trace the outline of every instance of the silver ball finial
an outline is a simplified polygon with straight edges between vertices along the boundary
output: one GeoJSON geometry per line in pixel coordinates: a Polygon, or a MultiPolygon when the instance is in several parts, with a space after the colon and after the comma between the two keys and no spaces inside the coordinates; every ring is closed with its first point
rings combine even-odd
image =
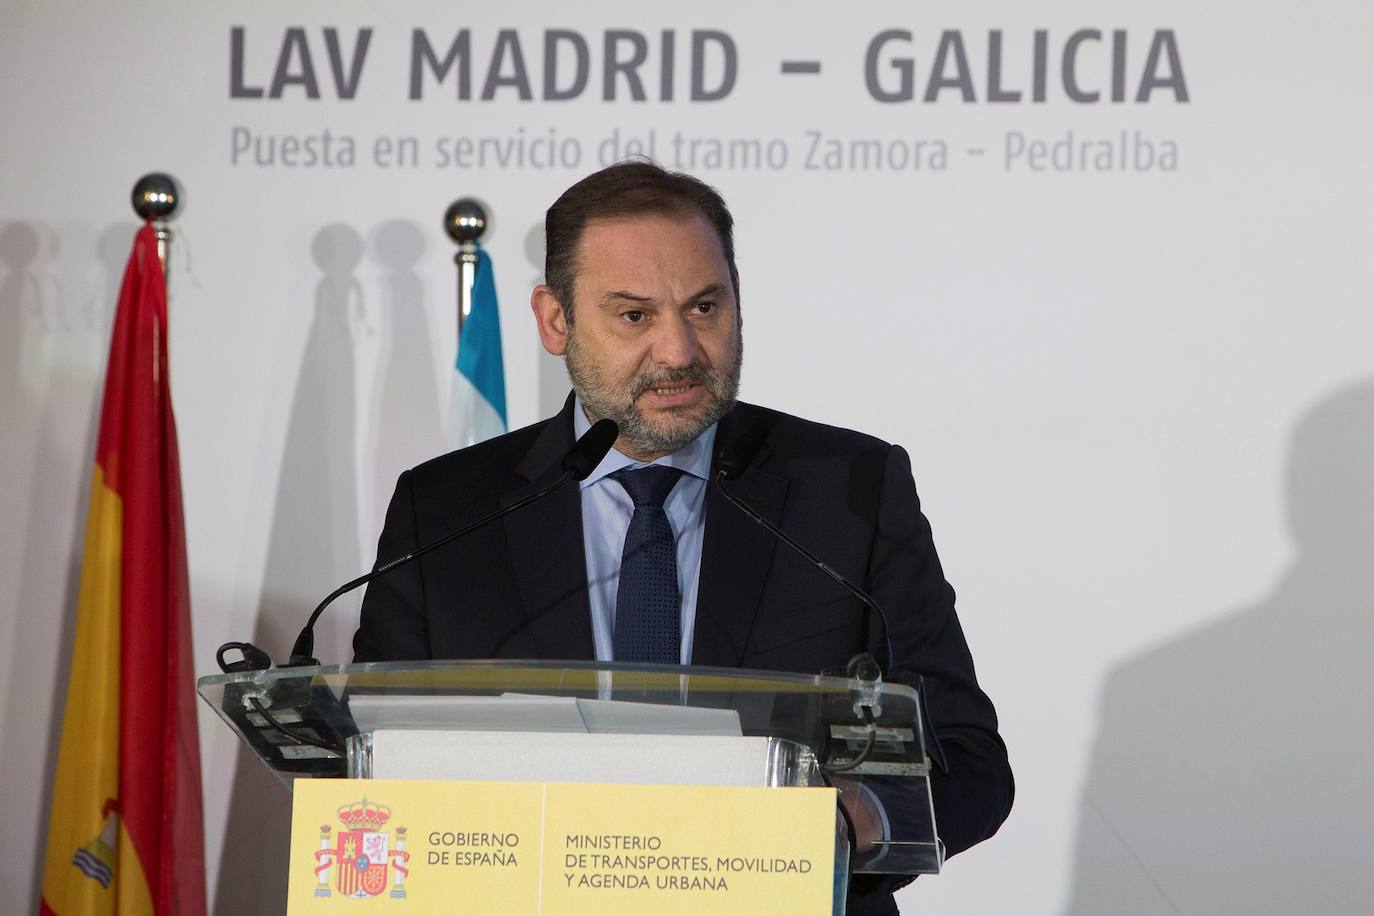
{"type": "Polygon", "coordinates": [[[145,220],[169,220],[174,218],[179,211],[184,197],[180,184],[170,174],[156,172],[145,175],[136,182],[132,192],[132,207],[139,217],[145,220]]]}
{"type": "Polygon", "coordinates": [[[462,198],[451,204],[446,211],[444,217],[444,227],[446,232],[454,242],[461,245],[477,243],[485,233],[489,225],[489,217],[485,205],[473,198],[462,198]]]}

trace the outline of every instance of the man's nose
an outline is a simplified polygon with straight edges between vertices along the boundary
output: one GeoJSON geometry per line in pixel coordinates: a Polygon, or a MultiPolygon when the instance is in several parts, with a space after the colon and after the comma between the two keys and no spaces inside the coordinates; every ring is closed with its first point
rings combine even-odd
{"type": "Polygon", "coordinates": [[[682,315],[676,315],[660,322],[655,337],[652,356],[656,364],[671,368],[686,368],[696,361],[698,350],[696,331],[682,315]]]}

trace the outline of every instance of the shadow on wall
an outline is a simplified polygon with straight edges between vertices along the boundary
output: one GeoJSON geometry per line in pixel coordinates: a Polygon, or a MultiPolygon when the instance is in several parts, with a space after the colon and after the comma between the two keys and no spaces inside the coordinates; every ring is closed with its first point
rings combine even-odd
{"type": "MultiPolygon", "coordinates": [[[[322,275],[316,286],[314,310],[291,407],[269,541],[263,591],[251,641],[283,661],[298,630],[320,598],[332,585],[357,575],[361,561],[357,545],[356,391],[352,317],[362,306],[361,288],[354,274],[364,252],[361,236],[349,226],[333,223],[318,231],[310,252],[322,275]]],[[[244,746],[239,746],[213,911],[220,916],[243,913],[268,914],[285,911],[291,797],[285,788],[244,746]]]]}
{"type": "Polygon", "coordinates": [[[10,221],[0,227],[0,401],[0,426],[7,436],[0,458],[6,563],[6,580],[18,583],[0,668],[4,678],[0,731],[6,763],[2,806],[23,829],[6,831],[0,840],[4,887],[28,888],[29,899],[9,899],[29,912],[37,912],[50,801],[67,688],[96,427],[111,317],[135,229],[130,222],[111,225],[98,237],[90,224],[69,224],[56,231],[41,222],[10,221]],[[11,869],[31,867],[31,874],[14,874],[11,869]]]}
{"type": "Polygon", "coordinates": [[[0,418],[4,421],[8,443],[0,452],[0,486],[5,487],[7,517],[14,518],[27,494],[13,485],[29,462],[18,444],[30,442],[41,397],[38,381],[42,367],[33,364],[40,347],[45,312],[42,278],[47,268],[42,238],[52,231],[39,224],[17,220],[0,223],[0,312],[0,418]]]}
{"type": "Polygon", "coordinates": [[[1293,436],[1286,474],[1287,512],[1297,557],[1268,597],[1219,621],[1132,659],[1109,674],[1080,820],[1070,915],[1131,914],[1367,914],[1374,899],[1374,873],[1367,847],[1374,830],[1374,791],[1366,771],[1374,753],[1374,677],[1369,657],[1374,650],[1374,380],[1365,380],[1327,397],[1301,417],[1293,436]]]}
{"type": "Polygon", "coordinates": [[[415,269],[425,254],[425,235],[415,223],[397,219],[382,223],[368,235],[368,254],[383,268],[380,315],[381,343],[370,414],[375,424],[371,439],[369,472],[378,501],[370,509],[365,530],[374,533],[381,530],[385,509],[400,472],[445,451],[435,365],[451,365],[452,347],[445,347],[446,358],[437,360],[431,338],[422,282],[415,269]]]}

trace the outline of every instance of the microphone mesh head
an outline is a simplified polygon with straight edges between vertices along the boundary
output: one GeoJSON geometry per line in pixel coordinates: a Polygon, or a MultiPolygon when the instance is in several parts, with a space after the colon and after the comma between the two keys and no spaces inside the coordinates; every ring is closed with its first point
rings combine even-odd
{"type": "Polygon", "coordinates": [[[562,464],[562,470],[576,480],[584,480],[597,466],[613,446],[618,436],[618,426],[613,420],[601,419],[594,424],[573,446],[564,457],[562,464]]]}

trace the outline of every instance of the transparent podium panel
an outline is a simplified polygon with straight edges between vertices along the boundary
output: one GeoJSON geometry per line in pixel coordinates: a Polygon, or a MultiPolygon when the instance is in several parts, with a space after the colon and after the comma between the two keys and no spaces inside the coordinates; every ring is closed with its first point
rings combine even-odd
{"type": "Polygon", "coordinates": [[[864,803],[880,805],[887,829],[880,841],[851,855],[848,823],[837,817],[837,899],[842,901],[849,873],[922,874],[939,872],[943,858],[934,819],[919,685],[734,669],[571,662],[495,660],[404,662],[270,669],[204,677],[197,692],[289,787],[296,778],[404,778],[715,785],[859,787],[864,803]]]}

